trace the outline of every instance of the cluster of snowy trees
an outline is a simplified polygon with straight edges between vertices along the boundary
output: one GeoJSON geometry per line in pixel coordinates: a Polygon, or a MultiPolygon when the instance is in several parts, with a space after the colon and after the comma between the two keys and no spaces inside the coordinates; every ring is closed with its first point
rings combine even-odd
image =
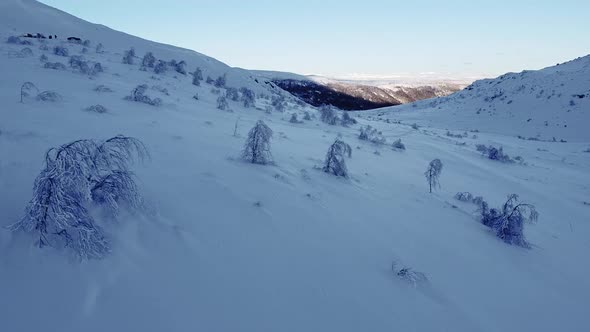
{"type": "Polygon", "coordinates": [[[14,231],[22,231],[30,234],[34,237],[36,245],[42,248],[47,246],[70,251],[80,259],[102,258],[110,252],[109,242],[95,214],[90,209],[98,209],[104,218],[115,219],[122,208],[136,210],[142,205],[141,196],[129,165],[135,160],[143,160],[149,155],[142,142],[134,138],[122,136],[117,136],[103,141],[85,139],[72,142],[50,150],[46,153],[44,167],[35,180],[32,197],[21,220],[9,227],[14,231]]]}
{"type": "MultiPolygon", "coordinates": [[[[259,120],[253,128],[249,132],[241,156],[243,160],[251,163],[265,165],[273,162],[272,155],[270,149],[270,141],[273,135],[272,129],[265,124],[262,120],[259,120]]],[[[345,159],[346,157],[350,158],[352,153],[352,147],[339,139],[337,139],[328,149],[322,170],[327,173],[342,177],[348,177],[348,171],[345,159]]]]}
{"type": "Polygon", "coordinates": [[[329,105],[321,105],[318,109],[320,113],[320,119],[321,121],[330,125],[340,125],[346,127],[353,125],[358,122],[350,116],[348,112],[343,112],[341,117],[339,113],[338,109],[333,106],[329,105]]]}
{"type": "Polygon", "coordinates": [[[25,99],[31,97],[33,93],[35,96],[35,100],[45,102],[58,102],[64,99],[62,96],[56,92],[52,91],[45,91],[39,92],[39,90],[34,83],[30,82],[26,82],[21,85],[20,94],[20,103],[24,103],[25,99]]]}
{"type": "Polygon", "coordinates": [[[79,55],[70,56],[69,63],[70,66],[73,70],[88,76],[94,76],[104,71],[102,66],[100,62],[91,62],[87,61],[84,57],[79,55]]]}
{"type": "Polygon", "coordinates": [[[521,203],[518,195],[514,194],[509,195],[503,205],[498,208],[490,208],[489,205],[482,196],[475,196],[468,192],[460,192],[455,195],[455,199],[464,202],[472,203],[478,206],[478,210],[480,214],[480,222],[491,229],[497,237],[506,243],[527,248],[531,248],[524,235],[524,225],[528,223],[535,223],[538,219],[539,215],[534,205],[526,203],[521,203]]]}
{"type": "Polygon", "coordinates": [[[361,126],[359,135],[359,139],[361,140],[368,141],[372,143],[380,145],[386,143],[386,139],[382,134],[382,132],[381,132],[369,125],[365,126],[361,126]]]}

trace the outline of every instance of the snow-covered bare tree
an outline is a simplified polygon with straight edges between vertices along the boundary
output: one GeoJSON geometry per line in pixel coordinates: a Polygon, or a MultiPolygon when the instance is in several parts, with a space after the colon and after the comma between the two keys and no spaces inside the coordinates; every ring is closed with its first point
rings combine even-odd
{"type": "Polygon", "coordinates": [[[163,74],[167,72],[168,66],[166,62],[162,60],[158,60],[154,68],[154,73],[159,74],[163,74]]]}
{"type": "Polygon", "coordinates": [[[147,71],[148,68],[154,68],[156,60],[156,59],[152,52],[147,52],[144,56],[142,60],[142,64],[141,65],[140,70],[145,71],[147,71]]]}
{"type": "Polygon", "coordinates": [[[226,90],[225,97],[233,101],[238,101],[239,99],[239,94],[237,89],[232,87],[227,87],[226,90]]]}
{"type": "Polygon", "coordinates": [[[241,98],[241,102],[242,100],[244,108],[249,108],[254,106],[255,102],[255,93],[250,89],[243,87],[240,88],[241,98]]]}
{"type": "Polygon", "coordinates": [[[20,98],[20,102],[23,103],[25,97],[29,97],[30,96],[32,91],[35,91],[35,95],[37,95],[39,93],[39,89],[35,86],[35,84],[31,82],[26,82],[22,84],[21,89],[20,98]]]}
{"type": "Polygon", "coordinates": [[[402,144],[401,138],[393,142],[392,145],[393,149],[400,150],[405,150],[406,148],[404,144],[403,142],[402,144]]]}
{"type": "Polygon", "coordinates": [[[352,125],[357,124],[357,120],[351,117],[348,112],[344,111],[342,115],[341,121],[342,125],[343,126],[347,127],[352,125]]]}
{"type": "Polygon", "coordinates": [[[192,84],[196,86],[200,86],[200,82],[203,80],[203,76],[202,71],[200,67],[197,67],[193,73],[192,72],[193,78],[192,84]]]}
{"type": "Polygon", "coordinates": [[[124,55],[122,61],[123,64],[133,65],[134,63],[134,59],[136,55],[135,52],[135,50],[132,46],[132,48],[124,52],[124,55]]]}
{"type": "Polygon", "coordinates": [[[218,88],[224,88],[226,85],[226,79],[227,75],[225,74],[223,75],[218,77],[214,82],[214,86],[218,88]]]}
{"type": "Polygon", "coordinates": [[[242,152],[242,158],[250,163],[259,164],[267,164],[272,163],[272,155],[270,149],[270,141],[273,135],[272,129],[265,124],[262,120],[259,120],[254,127],[250,130],[242,152]]]}
{"type": "Polygon", "coordinates": [[[519,196],[515,194],[511,194],[501,208],[489,208],[487,203],[483,201],[480,206],[481,218],[481,222],[492,229],[497,237],[509,244],[529,248],[531,247],[524,235],[524,223],[533,223],[537,221],[539,215],[534,205],[519,202],[519,196]]]}
{"type": "Polygon", "coordinates": [[[143,103],[154,106],[158,106],[161,105],[162,101],[160,98],[152,98],[150,97],[145,94],[149,87],[145,84],[138,86],[132,90],[131,95],[124,98],[127,100],[143,103]]]}
{"type": "Polygon", "coordinates": [[[186,69],[186,63],[184,60],[180,60],[182,61],[175,63],[174,70],[179,73],[183,75],[185,75],[187,74],[186,69]]]}
{"type": "Polygon", "coordinates": [[[276,110],[280,112],[284,112],[286,107],[286,103],[285,98],[283,95],[277,94],[279,95],[273,95],[271,99],[271,104],[274,108],[276,110]]]}
{"type": "Polygon", "coordinates": [[[340,120],[336,111],[333,106],[327,105],[323,105],[319,107],[320,117],[321,121],[330,125],[336,125],[340,123],[340,120]]]}
{"type": "Polygon", "coordinates": [[[62,56],[66,57],[69,56],[69,51],[66,47],[60,46],[55,46],[53,50],[54,55],[62,56]]]}
{"type": "Polygon", "coordinates": [[[432,193],[433,188],[440,187],[439,180],[440,175],[442,171],[443,165],[440,159],[435,159],[430,162],[430,163],[425,173],[424,174],[426,178],[429,185],[429,192],[432,193]]]}
{"type": "Polygon", "coordinates": [[[361,140],[369,141],[376,144],[384,144],[386,143],[386,139],[382,134],[381,132],[369,125],[365,126],[360,127],[359,138],[361,140]]]}
{"type": "Polygon", "coordinates": [[[227,100],[225,96],[219,96],[217,100],[217,108],[221,110],[228,110],[229,108],[229,106],[227,100]]]}
{"type": "Polygon", "coordinates": [[[330,147],[327,153],[325,161],[322,170],[327,173],[347,178],[348,176],[348,170],[345,161],[345,156],[351,157],[352,151],[351,146],[337,138],[334,143],[330,147]]]}
{"type": "Polygon", "coordinates": [[[134,138],[123,136],[117,136],[101,142],[85,139],[72,142],[49,150],[45,156],[45,165],[35,181],[32,198],[27,207],[23,218],[9,228],[14,231],[22,231],[33,234],[39,247],[49,246],[71,250],[80,259],[103,258],[111,249],[101,227],[90,212],[90,208],[97,207],[115,218],[120,208],[125,207],[131,210],[139,208],[141,204],[141,198],[129,167],[134,160],[142,160],[148,157],[148,152],[142,142],[134,138]]]}
{"type": "Polygon", "coordinates": [[[298,121],[297,113],[293,113],[292,112],[291,117],[289,121],[291,123],[298,124],[303,122],[299,120],[298,121]]]}

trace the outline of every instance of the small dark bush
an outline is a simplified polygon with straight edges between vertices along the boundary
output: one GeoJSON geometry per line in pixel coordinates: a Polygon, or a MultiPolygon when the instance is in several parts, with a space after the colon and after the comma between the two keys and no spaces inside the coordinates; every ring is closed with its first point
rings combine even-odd
{"type": "Polygon", "coordinates": [[[125,99],[131,101],[143,103],[154,106],[159,106],[162,104],[162,100],[159,98],[153,98],[153,99],[146,95],[145,94],[148,89],[148,86],[144,84],[145,85],[140,85],[135,88],[131,93],[131,95],[126,97],[125,99]]]}
{"type": "Polygon", "coordinates": [[[54,55],[62,56],[64,57],[68,57],[69,55],[69,51],[66,47],[60,46],[55,46],[53,50],[54,55]]]}

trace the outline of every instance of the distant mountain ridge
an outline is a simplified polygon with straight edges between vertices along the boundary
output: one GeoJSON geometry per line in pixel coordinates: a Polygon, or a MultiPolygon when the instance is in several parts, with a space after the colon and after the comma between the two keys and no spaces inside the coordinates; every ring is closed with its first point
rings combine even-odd
{"type": "Polygon", "coordinates": [[[324,104],[331,105],[344,110],[366,110],[399,105],[432,98],[446,96],[458,91],[468,85],[467,83],[438,81],[424,82],[414,82],[410,84],[404,84],[397,80],[393,83],[387,85],[387,81],[371,83],[372,81],[343,79],[333,79],[320,76],[306,76],[288,73],[255,71],[263,77],[270,80],[278,86],[309,104],[316,106],[324,104]]]}

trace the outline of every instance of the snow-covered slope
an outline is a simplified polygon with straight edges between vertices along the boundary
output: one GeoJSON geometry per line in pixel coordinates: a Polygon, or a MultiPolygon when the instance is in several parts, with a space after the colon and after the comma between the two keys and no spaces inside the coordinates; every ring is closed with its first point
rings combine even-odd
{"type": "MultiPolygon", "coordinates": [[[[7,226],[21,219],[48,149],[81,138],[105,139],[121,133],[143,140],[152,155],[148,163],[132,165],[149,208],[141,214],[123,214],[118,222],[99,219],[112,246],[112,253],[102,260],[70,261],[66,250],[38,249],[31,235],[0,230],[0,331],[386,331],[583,331],[590,323],[586,306],[590,293],[588,249],[590,202],[588,143],[556,143],[519,140],[511,136],[484,133],[460,139],[444,136],[445,130],[437,127],[415,130],[406,125],[359,119],[362,125],[370,124],[382,131],[389,142],[401,138],[406,145],[406,152],[358,140],[358,125],[350,127],[330,126],[315,119],[301,123],[289,123],[290,114],[317,111],[287,101],[287,112],[266,112],[275,90],[249,78],[250,72],[233,69],[197,53],[142,40],[79,20],[30,0],[5,0],[0,7],[0,39],[26,32],[56,33],[61,39],[45,41],[50,47],[63,44],[62,35],[77,35],[105,45],[105,53],[96,54],[91,47],[85,58],[103,63],[105,71],[92,78],[71,70],[44,69],[40,56],[67,64],[68,60],[41,49],[39,40],[28,46],[0,42],[0,226],[7,226]],[[525,226],[531,250],[506,245],[478,221],[475,205],[454,201],[455,192],[468,190],[484,196],[493,206],[501,205],[507,194],[518,193],[524,201],[535,204],[541,215],[537,224],[525,226]],[[228,74],[228,87],[257,89],[256,107],[244,108],[240,102],[228,101],[233,112],[217,110],[217,93],[210,84],[191,85],[191,78],[171,71],[161,76],[121,62],[122,52],[133,45],[140,55],[151,50],[157,58],[187,60],[189,71],[200,65],[205,76],[228,74]],[[251,165],[238,158],[248,131],[261,118],[275,131],[271,146],[275,165],[251,165]],[[338,178],[318,170],[330,145],[338,135],[354,148],[347,162],[350,179],[338,178]],[[504,164],[485,159],[475,152],[475,143],[502,145],[507,153],[522,156],[527,164],[504,164]],[[31,81],[41,90],[53,90],[64,97],[60,102],[42,102],[29,95],[20,103],[22,82],[31,81]],[[429,195],[423,172],[434,157],[444,162],[440,189],[429,195]],[[159,108],[123,99],[139,84],[149,85],[148,94],[164,101],[159,108]],[[392,271],[392,262],[423,272],[429,281],[412,285],[392,271]],[[95,103],[109,109],[101,114],[84,110],[95,103]],[[98,85],[109,87],[113,92],[95,92],[98,85]]],[[[80,55],[83,46],[64,43],[73,55],[80,55]]]]}
{"type": "Polygon", "coordinates": [[[590,121],[590,56],[585,56],[566,63],[536,71],[524,71],[520,73],[508,73],[497,78],[477,81],[465,89],[450,96],[393,108],[379,112],[386,118],[416,122],[423,124],[462,130],[476,129],[495,133],[536,139],[551,140],[586,141],[590,140],[590,131],[586,130],[590,121]]]}

